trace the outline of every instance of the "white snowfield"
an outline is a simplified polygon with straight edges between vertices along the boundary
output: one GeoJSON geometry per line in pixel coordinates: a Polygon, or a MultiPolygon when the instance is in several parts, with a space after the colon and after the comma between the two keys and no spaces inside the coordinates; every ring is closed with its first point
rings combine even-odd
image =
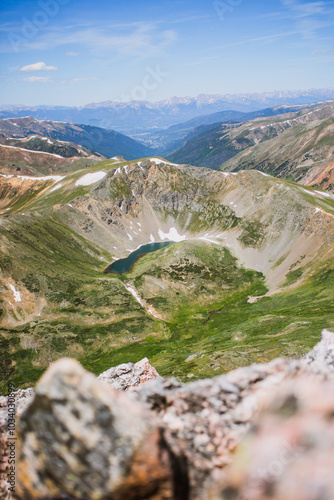
{"type": "Polygon", "coordinates": [[[56,182],[57,183],[59,182],[65,178],[65,176],[48,176],[38,177],[28,176],[12,175],[8,175],[0,174],[0,177],[8,178],[17,178],[22,180],[39,181],[43,180],[48,181],[52,180],[56,182]]]}
{"type": "Polygon", "coordinates": [[[106,172],[102,171],[97,171],[99,172],[90,173],[85,175],[76,181],[75,185],[78,186],[88,186],[97,182],[101,180],[107,175],[106,172]]]}
{"type": "Polygon", "coordinates": [[[165,233],[161,230],[160,229],[158,230],[159,236],[161,239],[161,240],[165,240],[166,239],[170,241],[179,242],[183,241],[187,239],[186,236],[184,236],[180,235],[175,227],[171,227],[168,233],[165,233]]]}
{"type": "Polygon", "coordinates": [[[21,298],[20,292],[16,290],[14,286],[11,283],[9,286],[11,289],[14,295],[14,298],[15,302],[20,302],[22,301],[21,298]]]}
{"type": "Polygon", "coordinates": [[[50,156],[62,159],[64,159],[64,157],[59,155],[46,152],[30,150],[18,147],[5,145],[0,145],[0,147],[13,149],[16,150],[20,150],[27,153],[41,154],[50,156]]]}

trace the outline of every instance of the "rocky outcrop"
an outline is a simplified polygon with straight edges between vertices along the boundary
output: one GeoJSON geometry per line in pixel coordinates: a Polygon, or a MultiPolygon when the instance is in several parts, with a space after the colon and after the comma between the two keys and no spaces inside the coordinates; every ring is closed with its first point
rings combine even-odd
{"type": "Polygon", "coordinates": [[[148,358],[144,358],[135,364],[131,363],[122,364],[116,367],[113,367],[99,375],[97,379],[105,382],[115,389],[120,390],[126,390],[130,387],[137,386],[153,379],[160,377],[157,371],[149,363],[148,358]]]}
{"type": "Polygon", "coordinates": [[[334,411],[334,334],[324,330],[322,341],[302,360],[277,359],[267,364],[242,368],[216,378],[184,384],[172,379],[168,380],[158,377],[145,358],[141,363],[121,365],[105,372],[97,379],[72,360],[60,360],[50,367],[37,386],[35,396],[22,414],[18,424],[18,470],[16,495],[21,499],[84,499],[219,500],[268,500],[314,500],[334,498],[334,480],[329,472],[334,451],[333,417],[334,411]],[[142,376],[156,377],[140,386],[142,376]],[[297,491],[303,480],[309,486],[297,491]],[[114,390],[115,385],[127,391],[114,390]]]}

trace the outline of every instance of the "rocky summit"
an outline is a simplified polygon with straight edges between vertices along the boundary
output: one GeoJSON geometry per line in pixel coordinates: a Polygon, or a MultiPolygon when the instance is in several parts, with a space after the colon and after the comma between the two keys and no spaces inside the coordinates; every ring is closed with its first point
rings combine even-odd
{"type": "MultiPolygon", "coordinates": [[[[321,342],[301,360],[279,358],[265,364],[241,368],[214,378],[183,384],[173,379],[162,379],[145,358],[141,363],[122,365],[111,369],[97,378],[72,359],[62,359],[51,365],[34,390],[16,392],[17,412],[17,475],[14,495],[8,492],[6,480],[1,482],[1,498],[65,500],[133,499],[168,500],[242,500],[246,498],[252,500],[314,500],[334,498],[334,483],[331,471],[334,448],[333,420],[334,408],[334,333],[323,331],[321,342]]],[[[6,397],[0,400],[1,443],[4,450],[8,439],[6,420],[6,397]]]]}

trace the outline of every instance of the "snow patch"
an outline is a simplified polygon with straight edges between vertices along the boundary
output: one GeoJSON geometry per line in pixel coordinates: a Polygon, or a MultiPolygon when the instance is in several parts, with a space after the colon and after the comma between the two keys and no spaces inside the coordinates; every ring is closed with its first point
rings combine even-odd
{"type": "Polygon", "coordinates": [[[155,241],[155,239],[153,235],[151,233],[150,236],[150,240],[153,244],[155,241]]]}
{"type": "Polygon", "coordinates": [[[212,243],[218,245],[220,245],[220,243],[212,239],[205,237],[200,237],[199,239],[204,241],[212,243]]]}
{"type": "Polygon", "coordinates": [[[0,144],[0,147],[13,149],[18,150],[20,150],[27,153],[42,154],[58,158],[63,159],[64,159],[64,157],[59,155],[46,152],[30,150],[18,147],[5,145],[0,144]]]}
{"type": "Polygon", "coordinates": [[[47,181],[54,180],[56,183],[59,182],[65,178],[65,176],[48,176],[38,177],[26,176],[22,176],[10,174],[11,175],[0,174],[0,177],[8,178],[17,178],[23,180],[39,181],[43,180],[47,181]]]}
{"type": "Polygon", "coordinates": [[[180,235],[175,227],[171,227],[168,233],[164,233],[161,229],[158,230],[159,236],[162,240],[168,239],[167,240],[175,242],[178,242],[186,240],[186,236],[184,236],[180,235]]]}
{"type": "Polygon", "coordinates": [[[332,195],[328,193],[317,191],[314,192],[316,193],[327,198],[333,198],[333,195],[332,195]]]}
{"type": "Polygon", "coordinates": [[[301,188],[301,190],[310,195],[315,197],[317,196],[314,192],[306,190],[306,189],[301,188]]]}
{"type": "Polygon", "coordinates": [[[133,238],[132,237],[128,232],[127,235],[130,241],[133,241],[133,238]]]}
{"type": "Polygon", "coordinates": [[[50,193],[57,190],[62,187],[63,187],[63,184],[59,184],[57,185],[50,190],[50,193]]]}
{"type": "Polygon", "coordinates": [[[145,308],[144,302],[143,301],[140,296],[139,296],[137,292],[132,286],[125,284],[126,289],[130,292],[135,299],[141,306],[145,308]]]}
{"type": "Polygon", "coordinates": [[[21,298],[20,292],[16,290],[14,286],[10,284],[9,286],[11,289],[14,295],[14,298],[15,302],[20,302],[22,301],[21,298]]]}
{"type": "Polygon", "coordinates": [[[178,164],[167,162],[158,158],[150,158],[150,161],[155,163],[158,164],[162,164],[160,163],[167,165],[178,166],[178,164]]]}
{"type": "Polygon", "coordinates": [[[85,175],[76,181],[75,185],[78,186],[88,186],[93,184],[101,180],[106,176],[106,172],[102,171],[97,171],[99,172],[90,173],[85,175]]]}

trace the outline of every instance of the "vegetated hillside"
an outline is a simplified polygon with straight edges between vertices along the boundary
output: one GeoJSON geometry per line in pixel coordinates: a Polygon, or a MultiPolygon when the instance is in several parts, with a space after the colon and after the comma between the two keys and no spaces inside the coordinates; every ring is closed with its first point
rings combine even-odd
{"type": "Polygon", "coordinates": [[[301,107],[301,105],[289,106],[285,105],[269,108],[259,110],[248,113],[244,113],[239,111],[229,110],[218,112],[208,115],[198,116],[186,122],[171,126],[167,129],[154,131],[151,130],[147,131],[133,132],[132,137],[151,147],[159,148],[160,152],[167,154],[184,145],[187,141],[205,131],[218,126],[222,123],[242,123],[260,117],[274,116],[297,111],[308,108],[316,107],[319,103],[301,107]]]}
{"type": "Polygon", "coordinates": [[[304,110],[298,113],[292,113],[276,118],[258,119],[239,125],[220,125],[203,132],[187,142],[184,146],[167,157],[173,161],[215,168],[220,164],[223,171],[236,171],[244,169],[255,169],[272,174],[279,177],[296,181],[306,185],[318,185],[325,189],[333,190],[334,184],[333,156],[334,148],[334,104],[326,104],[312,110],[304,110]]]}
{"type": "Polygon", "coordinates": [[[66,173],[81,168],[94,165],[106,158],[101,155],[90,151],[76,144],[57,140],[36,135],[19,139],[0,136],[0,169],[2,174],[47,175],[66,173]]]}
{"type": "Polygon", "coordinates": [[[153,129],[157,127],[164,128],[201,116],[232,109],[238,111],[248,113],[266,108],[284,105],[290,106],[297,105],[305,105],[334,98],[334,89],[329,88],[317,90],[313,89],[303,91],[283,91],[259,93],[232,94],[224,95],[209,95],[203,94],[196,97],[173,97],[157,102],[140,101],[118,102],[107,101],[98,103],[92,103],[82,107],[42,106],[31,107],[23,106],[0,106],[0,118],[23,117],[28,115],[41,120],[58,120],[75,123],[79,123],[116,130],[129,135],[140,130],[145,131],[149,128],[153,129]]]}
{"type": "Polygon", "coordinates": [[[98,153],[106,157],[123,156],[131,160],[140,157],[151,154],[151,150],[147,147],[128,137],[112,130],[107,130],[102,128],[64,122],[42,121],[37,120],[31,117],[8,119],[0,120],[0,134],[14,139],[19,138],[24,138],[36,134],[61,141],[66,141],[80,145],[85,148],[98,153]]]}
{"type": "Polygon", "coordinates": [[[31,385],[51,361],[65,355],[75,357],[96,373],[125,361],[137,361],[147,355],[163,375],[174,375],[182,378],[214,375],[241,365],[269,360],[281,354],[298,357],[317,342],[322,328],[333,328],[333,273],[334,199],[327,193],[307,189],[289,181],[279,180],[256,171],[247,171],[231,174],[196,167],[173,165],[156,157],[132,162],[114,163],[110,160],[58,178],[34,179],[15,177],[0,177],[0,276],[1,296],[0,363],[19,386],[31,385]],[[144,242],[172,240],[177,243],[144,256],[127,274],[119,276],[103,273],[110,262],[126,256],[144,242]]]}

